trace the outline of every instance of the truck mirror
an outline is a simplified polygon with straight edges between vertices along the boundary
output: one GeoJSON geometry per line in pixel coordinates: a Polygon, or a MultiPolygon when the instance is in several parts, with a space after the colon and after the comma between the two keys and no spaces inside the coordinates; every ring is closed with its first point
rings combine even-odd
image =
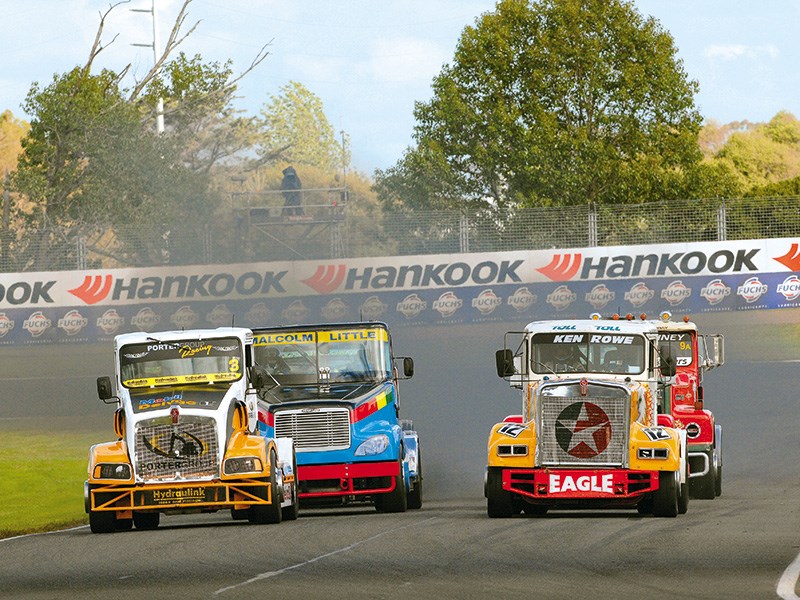
{"type": "Polygon", "coordinates": [[[414,365],[413,358],[409,357],[404,357],[403,362],[404,375],[409,378],[413,376],[414,372],[414,365]]]}
{"type": "Polygon", "coordinates": [[[248,368],[248,374],[251,386],[257,389],[261,389],[266,384],[268,376],[267,377],[266,371],[263,366],[256,364],[248,368]]]}
{"type": "Polygon", "coordinates": [[[110,377],[106,376],[102,376],[97,378],[97,389],[99,398],[106,403],[110,399],[114,398],[114,396],[111,382],[110,377]]]}
{"type": "Polygon", "coordinates": [[[517,373],[514,364],[514,359],[512,351],[506,347],[505,349],[496,351],[496,366],[498,377],[507,377],[512,376],[517,373]]]}
{"type": "Polygon", "coordinates": [[[674,377],[677,371],[676,362],[672,355],[666,354],[666,355],[662,354],[660,362],[660,369],[663,375],[669,377],[674,377]]]}

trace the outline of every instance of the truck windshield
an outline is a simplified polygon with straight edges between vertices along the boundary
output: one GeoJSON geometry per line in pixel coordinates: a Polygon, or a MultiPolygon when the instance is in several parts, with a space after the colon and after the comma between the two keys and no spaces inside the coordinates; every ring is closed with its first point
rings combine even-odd
{"type": "Polygon", "coordinates": [[[380,382],[390,378],[392,374],[388,334],[383,328],[309,331],[273,331],[256,335],[254,346],[255,361],[262,366],[282,385],[310,385],[351,382],[366,383],[380,382]]]}
{"type": "Polygon", "coordinates": [[[693,360],[692,343],[692,335],[688,332],[682,332],[680,333],[660,333],[658,338],[659,340],[659,350],[662,355],[668,355],[675,359],[675,364],[679,367],[691,365],[693,360]]]}
{"type": "Polygon", "coordinates": [[[242,377],[243,361],[242,347],[238,338],[225,338],[209,340],[181,340],[165,342],[154,340],[144,343],[124,345],[120,350],[119,355],[121,381],[125,387],[132,388],[187,384],[203,384],[236,381],[242,377]]]}
{"type": "Polygon", "coordinates": [[[599,334],[586,332],[565,334],[555,333],[536,334],[532,337],[531,348],[531,367],[533,372],[542,374],[578,372],[583,373],[635,374],[641,374],[645,368],[645,350],[646,346],[644,337],[639,335],[621,335],[599,334]]]}

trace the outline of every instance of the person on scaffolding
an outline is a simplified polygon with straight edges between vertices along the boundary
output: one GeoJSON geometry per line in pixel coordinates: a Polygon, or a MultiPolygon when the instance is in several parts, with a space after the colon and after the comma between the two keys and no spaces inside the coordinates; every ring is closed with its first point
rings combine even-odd
{"type": "Polygon", "coordinates": [[[284,176],[281,184],[281,188],[284,200],[283,216],[296,217],[305,215],[301,203],[302,195],[301,190],[301,182],[294,167],[291,165],[282,170],[284,176]]]}

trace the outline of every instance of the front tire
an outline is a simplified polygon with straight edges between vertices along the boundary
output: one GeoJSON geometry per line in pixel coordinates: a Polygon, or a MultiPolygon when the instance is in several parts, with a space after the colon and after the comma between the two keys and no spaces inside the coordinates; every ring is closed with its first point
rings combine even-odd
{"type": "Polygon", "coordinates": [[[514,515],[513,495],[502,488],[502,469],[495,467],[489,467],[487,474],[486,492],[487,502],[487,513],[490,518],[510,518],[514,515]]]}
{"type": "Polygon", "coordinates": [[[663,517],[672,518],[676,517],[678,513],[679,495],[679,481],[678,472],[668,471],[659,471],[659,487],[653,494],[653,515],[657,517],[663,517]]]}
{"type": "Polygon", "coordinates": [[[700,477],[692,479],[692,494],[695,498],[704,499],[714,499],[716,496],[716,483],[717,467],[714,466],[713,459],[713,449],[707,455],[709,468],[707,473],[700,477]]]}
{"type": "Polygon", "coordinates": [[[90,529],[92,533],[111,533],[117,530],[116,521],[116,514],[112,511],[89,511],[89,517],[90,529]]]}
{"type": "Polygon", "coordinates": [[[149,512],[133,511],[133,523],[137,530],[153,530],[158,528],[160,521],[160,512],[149,512]]]}
{"type": "Polygon", "coordinates": [[[296,455],[293,448],[292,458],[292,462],[294,481],[292,485],[291,498],[292,502],[290,506],[284,507],[282,509],[282,519],[288,521],[297,519],[299,514],[299,501],[297,489],[297,468],[296,455]]]}
{"type": "Polygon", "coordinates": [[[407,494],[403,470],[401,465],[401,471],[395,480],[395,487],[393,491],[383,494],[377,496],[375,500],[375,506],[378,511],[390,513],[406,512],[408,507],[407,500],[407,494]]]}
{"type": "Polygon", "coordinates": [[[278,481],[277,470],[278,466],[276,453],[273,450],[270,454],[270,474],[267,481],[269,490],[272,492],[268,494],[267,487],[261,487],[255,490],[254,494],[260,498],[265,499],[269,496],[271,499],[271,503],[267,505],[254,505],[249,507],[248,512],[248,520],[254,524],[276,524],[281,522],[282,518],[282,510],[280,504],[280,493],[278,481]]]}

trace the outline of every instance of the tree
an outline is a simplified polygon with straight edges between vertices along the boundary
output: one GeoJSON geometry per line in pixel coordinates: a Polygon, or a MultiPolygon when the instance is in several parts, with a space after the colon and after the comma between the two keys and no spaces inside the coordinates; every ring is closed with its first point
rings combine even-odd
{"type": "Polygon", "coordinates": [[[28,123],[15,118],[10,110],[0,113],[0,177],[4,177],[6,173],[12,171],[16,166],[17,161],[22,149],[21,141],[27,133],[29,129],[28,123]]]}
{"type": "MultiPolygon", "coordinates": [[[[47,87],[33,83],[24,107],[32,115],[31,130],[23,142],[23,149],[13,181],[15,190],[27,197],[29,204],[23,216],[32,235],[18,235],[18,268],[61,268],[74,264],[77,238],[97,252],[122,259],[125,264],[146,264],[176,257],[165,255],[164,240],[177,226],[189,229],[207,224],[220,200],[213,190],[209,173],[212,166],[253,143],[252,121],[238,118],[231,105],[238,81],[265,58],[264,47],[244,73],[234,77],[229,64],[203,63],[201,57],[188,58],[182,54],[170,61],[170,56],[195,26],[181,33],[190,0],[184,1],[163,51],[152,69],[130,89],[122,85],[128,66],[117,72],[107,69],[92,74],[93,61],[105,46],[101,43],[106,17],[118,4],[103,13],[87,63],[55,77],[47,87]],[[159,136],[154,128],[157,99],[164,98],[166,131],[159,136]]],[[[197,260],[197,252],[187,247],[185,260],[197,260]]]]}
{"type": "Polygon", "coordinates": [[[385,202],[399,200],[410,207],[491,207],[502,211],[515,207],[652,201],[685,196],[691,192],[687,174],[698,166],[701,156],[697,142],[701,119],[692,99],[698,85],[687,78],[670,36],[653,18],[644,18],[626,0],[500,0],[494,12],[486,13],[462,33],[452,62],[433,80],[433,99],[415,104],[415,147],[408,150],[393,168],[376,173],[376,188],[385,202]]]}
{"type": "Polygon", "coordinates": [[[321,99],[300,83],[292,81],[280,89],[278,96],[272,96],[262,109],[260,155],[264,161],[269,162],[279,158],[288,163],[300,164],[317,167],[329,173],[333,173],[349,166],[349,157],[346,152],[347,142],[345,138],[343,144],[337,143],[335,130],[326,117],[321,99]]]}

